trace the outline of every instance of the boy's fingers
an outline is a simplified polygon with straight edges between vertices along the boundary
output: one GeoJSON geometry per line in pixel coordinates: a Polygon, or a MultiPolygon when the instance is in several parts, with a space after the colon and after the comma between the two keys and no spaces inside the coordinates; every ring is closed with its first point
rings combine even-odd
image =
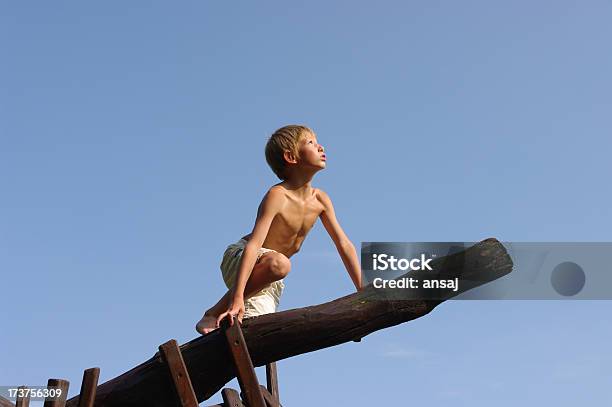
{"type": "Polygon", "coordinates": [[[220,314],[218,318],[217,317],[216,325],[217,329],[219,327],[221,322],[227,313],[228,312],[223,312],[225,313],[220,314]]]}
{"type": "Polygon", "coordinates": [[[233,326],[234,320],[234,318],[237,318],[242,323],[241,314],[240,312],[234,314],[230,311],[226,311],[218,316],[216,323],[216,327],[218,328],[223,320],[224,319],[228,316],[229,316],[230,327],[231,326],[233,326]]]}

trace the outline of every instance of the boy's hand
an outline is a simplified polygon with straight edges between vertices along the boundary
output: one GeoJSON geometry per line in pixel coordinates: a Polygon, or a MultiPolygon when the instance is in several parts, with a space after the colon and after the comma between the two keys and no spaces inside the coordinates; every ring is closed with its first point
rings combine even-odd
{"type": "Polygon", "coordinates": [[[230,326],[233,326],[234,318],[238,318],[239,323],[242,323],[243,316],[245,311],[244,298],[234,298],[227,311],[224,312],[219,315],[216,322],[216,326],[219,327],[221,322],[226,316],[230,315],[230,326]]]}

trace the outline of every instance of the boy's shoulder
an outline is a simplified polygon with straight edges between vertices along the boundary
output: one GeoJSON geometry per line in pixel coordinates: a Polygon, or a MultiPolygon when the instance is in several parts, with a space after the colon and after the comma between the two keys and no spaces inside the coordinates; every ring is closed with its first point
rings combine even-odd
{"type": "Polygon", "coordinates": [[[286,188],[279,184],[276,184],[269,188],[267,192],[266,193],[266,197],[274,199],[282,199],[286,198],[286,188]]]}
{"type": "Polygon", "coordinates": [[[267,190],[264,196],[260,205],[267,207],[275,207],[278,209],[283,207],[287,199],[287,197],[284,189],[278,185],[274,185],[267,190]]]}
{"type": "Polygon", "coordinates": [[[321,189],[317,189],[316,191],[316,195],[317,199],[322,206],[322,211],[324,212],[329,210],[334,207],[333,206],[331,199],[327,193],[321,189]]]}

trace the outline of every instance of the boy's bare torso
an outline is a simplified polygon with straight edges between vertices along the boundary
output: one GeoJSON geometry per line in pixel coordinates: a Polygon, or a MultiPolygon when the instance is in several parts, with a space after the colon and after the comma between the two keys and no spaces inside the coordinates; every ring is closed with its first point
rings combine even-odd
{"type": "MultiPolygon", "coordinates": [[[[285,197],[285,201],[280,211],[273,219],[266,237],[263,243],[263,247],[274,250],[285,255],[289,258],[301,249],[300,248],[305,238],[316,222],[317,219],[324,209],[324,207],[320,200],[318,189],[312,187],[312,193],[305,198],[299,197],[291,190],[279,184],[272,187],[271,189],[280,189],[283,193],[285,197]]],[[[248,241],[252,237],[250,233],[242,238],[248,241]]]]}

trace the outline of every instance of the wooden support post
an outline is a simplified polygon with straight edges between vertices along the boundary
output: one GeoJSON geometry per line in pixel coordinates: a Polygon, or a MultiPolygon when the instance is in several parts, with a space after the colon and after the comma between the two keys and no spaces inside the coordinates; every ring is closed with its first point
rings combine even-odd
{"type": "Polygon", "coordinates": [[[51,388],[61,389],[61,395],[58,397],[47,397],[44,403],[44,407],[64,407],[66,401],[69,385],[69,381],[61,379],[49,379],[46,387],[51,388]]]}
{"type": "Polygon", "coordinates": [[[270,363],[266,364],[266,369],[267,389],[272,396],[278,401],[280,401],[279,391],[278,386],[278,381],[277,366],[275,361],[270,363]]]}
{"type": "Polygon", "coordinates": [[[96,395],[97,385],[99,377],[100,369],[96,367],[95,368],[91,368],[84,371],[82,383],[80,391],[79,400],[79,407],[93,407],[96,395]]]}
{"type": "Polygon", "coordinates": [[[221,393],[222,393],[222,397],[224,402],[224,407],[244,407],[244,406],[237,391],[233,389],[229,388],[224,388],[221,393]]]}
{"type": "MultiPolygon", "coordinates": [[[[29,407],[30,399],[29,393],[26,397],[17,397],[15,406],[18,407],[29,407]]],[[[27,389],[27,386],[20,386],[17,388],[22,389],[27,389]]]]}
{"type": "Polygon", "coordinates": [[[176,392],[182,407],[198,407],[199,405],[179,347],[177,341],[173,339],[159,346],[160,355],[166,364],[173,381],[176,392]]]}
{"type": "MultiPolygon", "coordinates": [[[[229,349],[233,359],[237,374],[237,378],[241,389],[247,404],[251,407],[266,407],[266,406],[254,368],[253,364],[248,351],[238,319],[235,318],[231,327],[226,317],[221,323],[222,328],[225,334],[229,349]]],[[[231,314],[228,318],[232,318],[231,314]]]]}

